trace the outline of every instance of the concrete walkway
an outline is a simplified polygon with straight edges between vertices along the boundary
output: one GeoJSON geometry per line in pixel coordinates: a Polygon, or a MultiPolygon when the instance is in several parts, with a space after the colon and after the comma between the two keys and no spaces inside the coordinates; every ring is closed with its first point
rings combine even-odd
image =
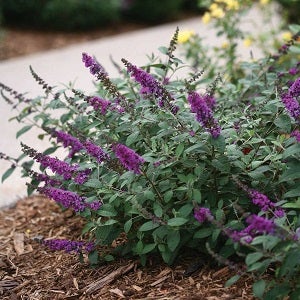
{"type": "MultiPolygon", "coordinates": [[[[221,44],[220,40],[216,38],[215,31],[210,25],[203,25],[200,17],[150,28],[79,44],[60,49],[35,54],[0,62],[0,82],[13,88],[19,92],[28,92],[29,97],[41,95],[41,89],[31,76],[29,69],[29,65],[47,82],[51,85],[61,86],[75,80],[75,88],[84,90],[87,95],[94,91],[91,75],[81,62],[81,53],[86,52],[97,57],[98,61],[103,65],[112,77],[117,76],[117,72],[110,60],[110,55],[118,64],[123,57],[137,65],[144,65],[147,61],[147,56],[152,53],[159,54],[158,47],[167,46],[177,27],[181,30],[193,30],[206,40],[208,44],[213,45],[221,44]]],[[[0,103],[1,116],[0,121],[1,127],[0,151],[14,157],[21,155],[20,140],[39,150],[45,149],[47,144],[38,140],[36,132],[31,131],[16,141],[15,134],[21,127],[17,122],[8,122],[9,118],[17,114],[1,98],[0,103]]],[[[0,186],[0,207],[11,204],[26,195],[25,180],[20,178],[20,173],[17,169],[12,176],[0,186]]],[[[259,32],[263,25],[260,11],[255,7],[243,21],[242,28],[251,32],[259,32]],[[257,26],[253,26],[254,19],[257,26]]],[[[243,59],[250,59],[250,49],[256,58],[262,54],[256,49],[241,47],[240,54],[243,59]]],[[[0,160],[0,177],[10,165],[7,161],[0,160]]],[[[273,24],[278,24],[279,18],[274,14],[273,24]]]]}

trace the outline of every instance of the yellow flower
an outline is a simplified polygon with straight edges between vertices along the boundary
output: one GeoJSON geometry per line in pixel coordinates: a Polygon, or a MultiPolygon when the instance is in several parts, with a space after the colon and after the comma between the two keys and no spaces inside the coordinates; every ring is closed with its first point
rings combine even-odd
{"type": "Polygon", "coordinates": [[[211,16],[219,19],[224,17],[225,15],[225,14],[222,8],[219,7],[217,8],[216,9],[211,11],[211,16]]]}
{"type": "Polygon", "coordinates": [[[225,42],[222,43],[221,48],[225,49],[228,48],[229,44],[229,43],[225,41],[225,42]]]}
{"type": "Polygon", "coordinates": [[[178,43],[181,44],[186,43],[194,34],[195,36],[195,32],[191,30],[187,30],[183,31],[179,31],[178,38],[178,43]]]}
{"type": "Polygon", "coordinates": [[[263,5],[265,5],[269,3],[271,1],[269,0],[260,0],[260,4],[263,5]]]}
{"type": "Polygon", "coordinates": [[[284,32],[282,35],[282,37],[284,41],[288,41],[292,39],[292,33],[287,31],[288,32],[284,32]]]}
{"type": "Polygon", "coordinates": [[[217,9],[219,9],[219,8],[218,4],[214,3],[212,3],[209,8],[209,9],[211,12],[217,9]]]}
{"type": "Polygon", "coordinates": [[[243,42],[244,46],[246,47],[250,47],[251,46],[253,42],[252,38],[248,37],[249,38],[245,38],[243,42]]]}
{"type": "Polygon", "coordinates": [[[211,20],[211,16],[209,12],[205,12],[202,18],[202,22],[205,24],[208,24],[211,20]]]}
{"type": "Polygon", "coordinates": [[[238,10],[240,8],[239,3],[238,1],[234,0],[226,0],[226,9],[231,10],[238,10]]]}

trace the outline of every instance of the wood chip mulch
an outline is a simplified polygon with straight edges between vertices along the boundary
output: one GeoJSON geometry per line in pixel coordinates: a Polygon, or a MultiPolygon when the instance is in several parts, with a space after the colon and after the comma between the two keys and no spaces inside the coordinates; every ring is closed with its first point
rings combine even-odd
{"type": "Polygon", "coordinates": [[[82,300],[95,299],[164,299],[195,300],[205,299],[209,300],[230,299],[254,299],[251,292],[251,278],[244,278],[229,288],[225,288],[224,284],[234,273],[226,267],[213,267],[207,264],[189,276],[184,276],[184,273],[194,259],[178,260],[174,266],[170,267],[155,259],[143,268],[136,260],[119,259],[113,262],[104,263],[95,268],[91,268],[87,261],[83,263],[79,262],[78,256],[59,251],[54,252],[46,248],[37,241],[40,237],[49,238],[63,238],[75,240],[79,239],[84,222],[79,216],[75,216],[70,210],[62,211],[55,202],[37,195],[16,202],[16,206],[0,211],[0,298],[4,300],[28,299],[33,300],[78,299],[82,300]]]}

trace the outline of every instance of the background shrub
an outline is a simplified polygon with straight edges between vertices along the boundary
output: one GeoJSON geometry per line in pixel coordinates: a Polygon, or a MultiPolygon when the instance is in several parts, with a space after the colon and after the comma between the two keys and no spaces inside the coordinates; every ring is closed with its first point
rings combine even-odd
{"type": "Polygon", "coordinates": [[[61,30],[69,30],[94,28],[110,24],[119,19],[120,9],[120,0],[92,0],[88,1],[82,0],[68,0],[64,1],[54,0],[30,0],[26,1],[22,0],[14,0],[10,1],[2,1],[2,7],[5,25],[12,25],[43,28],[61,30]]]}
{"type": "Polygon", "coordinates": [[[299,13],[300,9],[300,0],[277,0],[282,6],[286,15],[287,18],[290,23],[300,23],[300,17],[299,13]]]}
{"type": "Polygon", "coordinates": [[[163,20],[168,20],[173,18],[177,16],[180,12],[183,7],[184,0],[167,0],[163,1],[157,0],[145,0],[141,1],[137,0],[127,1],[128,2],[124,11],[124,16],[133,20],[145,22],[155,23],[160,22],[163,20]]]}

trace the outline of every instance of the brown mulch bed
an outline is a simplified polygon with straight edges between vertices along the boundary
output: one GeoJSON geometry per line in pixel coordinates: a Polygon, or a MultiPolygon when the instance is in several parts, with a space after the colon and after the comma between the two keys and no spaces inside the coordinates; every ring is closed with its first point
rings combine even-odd
{"type": "Polygon", "coordinates": [[[116,24],[108,28],[104,28],[83,32],[59,32],[47,31],[33,30],[18,28],[0,28],[0,61],[24,55],[26,55],[42,51],[46,51],[50,49],[55,49],[60,48],[77,43],[79,43],[102,38],[122,33],[144,28],[147,26],[140,24],[128,22],[124,24],[116,24]]]}
{"type": "Polygon", "coordinates": [[[16,202],[16,206],[0,211],[0,298],[4,300],[25,299],[33,300],[78,299],[82,300],[95,299],[175,299],[183,300],[202,299],[214,300],[223,299],[255,299],[251,294],[251,278],[245,278],[229,288],[225,288],[224,284],[234,273],[227,267],[213,267],[207,264],[189,276],[183,276],[185,272],[195,258],[192,257],[178,260],[174,266],[170,267],[155,259],[143,268],[136,260],[119,259],[115,261],[102,264],[95,268],[91,268],[87,261],[80,264],[78,256],[59,251],[54,252],[46,248],[38,242],[38,238],[64,238],[74,240],[79,240],[83,223],[82,219],[69,210],[62,212],[55,202],[40,196],[33,196],[16,202]]]}

